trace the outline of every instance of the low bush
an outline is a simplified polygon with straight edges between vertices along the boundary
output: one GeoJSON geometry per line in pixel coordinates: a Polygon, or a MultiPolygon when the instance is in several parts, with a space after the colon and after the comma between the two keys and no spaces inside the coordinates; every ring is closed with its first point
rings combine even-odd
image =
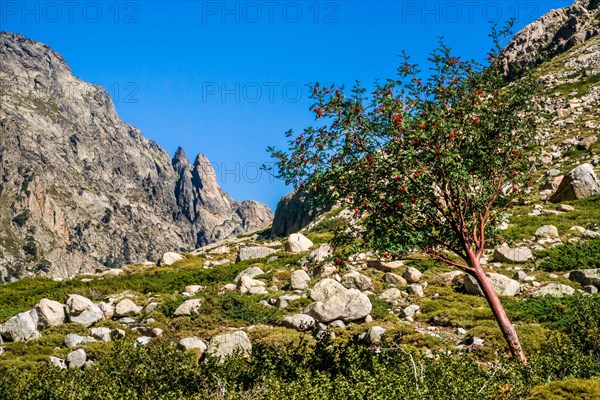
{"type": "Polygon", "coordinates": [[[580,269],[600,268],[600,259],[597,254],[600,254],[600,239],[592,239],[578,243],[568,243],[540,251],[539,256],[546,258],[540,263],[539,268],[546,271],[566,271],[580,269]]]}

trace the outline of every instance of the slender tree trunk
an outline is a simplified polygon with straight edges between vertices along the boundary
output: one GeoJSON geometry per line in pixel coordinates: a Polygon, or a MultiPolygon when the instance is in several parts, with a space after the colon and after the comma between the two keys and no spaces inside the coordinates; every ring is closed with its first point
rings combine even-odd
{"type": "Polygon", "coordinates": [[[478,259],[472,259],[472,266],[475,270],[474,277],[478,282],[499,326],[508,345],[513,355],[519,358],[523,364],[527,364],[527,359],[521,346],[520,341],[514,327],[511,323],[498,296],[489,279],[485,273],[478,259]]]}

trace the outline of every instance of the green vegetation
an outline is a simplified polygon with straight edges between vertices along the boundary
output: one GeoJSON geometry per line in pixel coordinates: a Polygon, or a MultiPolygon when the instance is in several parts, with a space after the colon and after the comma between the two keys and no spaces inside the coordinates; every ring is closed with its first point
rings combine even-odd
{"type": "MultiPolygon", "coordinates": [[[[99,300],[107,296],[127,290],[142,294],[149,293],[179,293],[188,285],[201,285],[214,286],[218,284],[231,283],[237,274],[251,265],[261,265],[258,260],[246,261],[230,265],[217,266],[211,269],[203,269],[204,257],[193,257],[169,267],[146,269],[140,268],[139,271],[114,277],[110,277],[100,280],[85,281],[78,279],[59,281],[55,281],[44,278],[28,278],[9,284],[0,286],[0,321],[4,321],[16,314],[30,309],[43,298],[64,302],[70,294],[80,294],[95,300],[99,300]]],[[[273,263],[268,265],[274,268],[285,268],[297,263],[299,256],[291,254],[283,254],[273,263]]]]}
{"type": "MultiPolygon", "coordinates": [[[[503,235],[505,239],[511,242],[533,237],[536,230],[543,225],[553,225],[557,227],[559,234],[563,235],[569,233],[570,228],[577,225],[585,228],[589,228],[600,221],[600,196],[595,196],[584,199],[562,203],[574,206],[575,210],[567,213],[549,216],[531,216],[527,215],[532,209],[531,205],[527,206],[516,207],[510,212],[514,214],[510,219],[510,225],[508,230],[504,231],[503,235]]],[[[573,231],[573,235],[579,234],[573,231]]]]}
{"type": "Polygon", "coordinates": [[[98,354],[98,361],[90,368],[82,370],[63,370],[47,365],[31,370],[20,370],[16,367],[6,369],[0,376],[0,398],[7,400],[50,399],[254,399],[388,399],[392,398],[415,399],[521,399],[526,397],[533,387],[532,398],[537,399],[548,393],[555,396],[565,393],[591,399],[599,390],[599,379],[581,380],[596,372],[599,365],[585,364],[577,353],[570,353],[569,345],[553,343],[553,347],[545,347],[532,358],[527,368],[505,359],[501,364],[482,365],[474,356],[465,354],[435,354],[431,358],[417,352],[410,354],[397,346],[402,340],[401,336],[391,338],[382,344],[383,351],[378,352],[355,341],[337,342],[326,336],[314,341],[301,340],[292,345],[255,344],[252,357],[248,359],[233,357],[222,365],[208,359],[197,364],[194,353],[181,351],[168,341],[157,341],[145,347],[133,345],[129,342],[119,341],[106,354],[98,354]],[[543,386],[556,370],[561,370],[565,381],[543,386]],[[553,368],[548,369],[546,362],[554,359],[553,368]]]}
{"type": "Polygon", "coordinates": [[[579,269],[583,269],[600,268],[600,239],[591,239],[586,241],[577,243],[567,243],[541,251],[539,254],[540,257],[547,257],[540,263],[539,268],[546,271],[567,271],[579,269]]]}

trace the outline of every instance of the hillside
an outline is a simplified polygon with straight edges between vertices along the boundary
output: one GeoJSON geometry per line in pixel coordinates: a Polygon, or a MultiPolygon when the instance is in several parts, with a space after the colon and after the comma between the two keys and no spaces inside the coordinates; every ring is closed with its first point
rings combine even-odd
{"type": "Polygon", "coordinates": [[[192,166],[181,148],[172,159],[161,147],[145,138],[139,130],[121,121],[108,94],[104,89],[76,78],[61,55],[42,44],[13,33],[0,32],[0,166],[2,177],[0,188],[0,282],[38,275],[60,278],[146,260],[155,261],[161,253],[171,250],[187,250],[233,235],[251,231],[269,223],[273,214],[265,205],[251,201],[237,203],[219,187],[213,168],[205,155],[199,155],[192,166]]]}
{"type": "MultiPolygon", "coordinates": [[[[540,117],[539,143],[529,156],[536,183],[522,205],[515,206],[501,228],[505,244],[487,251],[482,260],[530,359],[527,367],[510,360],[507,346],[476,281],[464,274],[416,254],[403,260],[381,260],[372,252],[352,254],[345,260],[334,258],[328,243],[334,230],[355,222],[351,211],[336,208],[307,216],[297,194],[283,198],[273,225],[281,236],[266,238],[260,232],[230,236],[200,226],[193,228],[218,241],[191,251],[162,254],[161,263],[133,263],[101,273],[82,273],[71,279],[56,282],[39,276],[0,286],[0,372],[0,397],[11,399],[34,398],[297,399],[301,398],[426,399],[596,399],[600,394],[600,185],[597,175],[600,167],[600,46],[598,1],[578,1],[567,9],[553,11],[517,34],[505,50],[512,62],[535,66],[534,74],[544,83],[544,112],[540,117]]],[[[209,191],[212,195],[194,194],[196,178],[216,184],[213,178],[203,176],[197,167],[202,157],[192,167],[180,150],[173,161],[175,180],[172,202],[186,222],[211,220],[205,211],[196,214],[191,210],[220,210],[232,200],[216,187],[209,191]]],[[[175,241],[168,251],[179,251],[175,241]]],[[[219,221],[210,226],[229,226],[219,221]]]]}

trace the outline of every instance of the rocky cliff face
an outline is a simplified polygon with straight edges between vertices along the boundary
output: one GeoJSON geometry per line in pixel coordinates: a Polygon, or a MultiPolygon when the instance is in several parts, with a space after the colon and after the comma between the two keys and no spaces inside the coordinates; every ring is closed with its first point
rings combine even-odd
{"type": "Polygon", "coordinates": [[[577,0],[570,6],[560,9],[551,11],[526,27],[514,36],[508,44],[504,51],[506,58],[506,70],[508,74],[515,75],[525,67],[536,65],[553,57],[563,53],[576,46],[581,44],[600,33],[600,0],[577,0]]]}
{"type": "Polygon", "coordinates": [[[106,267],[156,258],[159,253],[170,250],[185,250],[259,227],[272,218],[272,212],[264,205],[254,202],[235,203],[219,186],[213,170],[205,156],[200,154],[192,166],[180,148],[173,159],[161,147],[145,138],[139,130],[121,121],[106,90],[75,78],[62,56],[45,45],[12,33],[0,32],[0,282],[40,274],[52,277],[65,277],[106,267]]]}

